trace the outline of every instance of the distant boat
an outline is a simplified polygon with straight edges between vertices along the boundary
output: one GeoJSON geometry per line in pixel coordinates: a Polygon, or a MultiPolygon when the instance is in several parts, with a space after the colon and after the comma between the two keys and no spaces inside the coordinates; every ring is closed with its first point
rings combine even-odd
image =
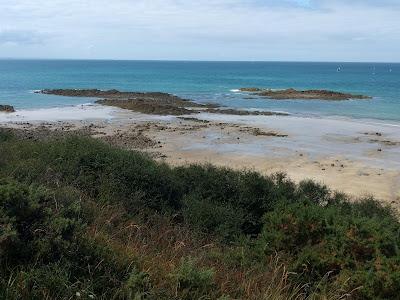
{"type": "Polygon", "coordinates": [[[389,72],[392,73],[392,69],[390,67],[389,72]]]}
{"type": "Polygon", "coordinates": [[[337,72],[341,72],[341,68],[340,66],[337,68],[337,72]]]}

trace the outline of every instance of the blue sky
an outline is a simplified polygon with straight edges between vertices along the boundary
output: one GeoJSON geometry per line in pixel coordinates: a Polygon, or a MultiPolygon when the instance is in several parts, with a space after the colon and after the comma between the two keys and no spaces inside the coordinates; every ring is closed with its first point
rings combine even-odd
{"type": "Polygon", "coordinates": [[[35,58],[83,58],[106,59],[238,60],[331,61],[377,61],[400,62],[400,0],[196,0],[27,0],[1,0],[0,5],[0,57],[35,58]]]}

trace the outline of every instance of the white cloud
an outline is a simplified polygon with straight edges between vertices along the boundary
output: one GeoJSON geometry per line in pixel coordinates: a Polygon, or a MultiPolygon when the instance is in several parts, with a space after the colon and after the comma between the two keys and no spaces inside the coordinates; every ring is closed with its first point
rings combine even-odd
{"type": "Polygon", "coordinates": [[[195,1],[183,0],[41,0],[0,1],[0,32],[6,32],[7,39],[19,43],[32,40],[27,47],[0,45],[0,56],[80,57],[138,59],[228,59],[293,60],[393,60],[400,61],[400,34],[399,7],[394,0],[371,1],[319,0],[288,0],[284,1],[272,0],[199,0],[195,1]],[[42,38],[50,35],[51,39],[42,38]]]}
{"type": "Polygon", "coordinates": [[[0,45],[4,44],[11,45],[27,45],[42,44],[46,38],[45,35],[34,31],[24,30],[0,30],[0,45]]]}

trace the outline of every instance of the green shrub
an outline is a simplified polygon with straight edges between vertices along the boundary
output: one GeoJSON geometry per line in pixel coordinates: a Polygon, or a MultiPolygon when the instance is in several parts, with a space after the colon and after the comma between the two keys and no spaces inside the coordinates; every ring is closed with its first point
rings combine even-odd
{"type": "Polygon", "coordinates": [[[327,186],[316,183],[314,181],[310,180],[304,180],[299,183],[298,190],[299,194],[300,194],[307,199],[313,202],[321,205],[325,205],[328,204],[331,198],[331,192],[328,188],[327,186]]]}
{"type": "Polygon", "coordinates": [[[122,289],[129,277],[133,265],[131,259],[118,252],[105,242],[94,240],[85,234],[85,220],[81,218],[81,205],[74,189],[62,188],[53,191],[40,186],[22,184],[12,180],[4,179],[0,181],[0,278],[9,278],[14,277],[13,285],[4,280],[0,282],[0,292],[11,298],[22,299],[29,299],[58,298],[62,295],[63,300],[76,293],[107,296],[109,298],[122,289]]]}
{"type": "Polygon", "coordinates": [[[46,265],[39,265],[21,269],[15,270],[7,277],[0,279],[0,299],[50,299],[65,299],[74,297],[78,289],[71,284],[69,277],[65,268],[58,264],[50,264],[46,265]]]}
{"type": "Polygon", "coordinates": [[[133,299],[137,300],[144,299],[151,295],[151,284],[149,274],[135,270],[133,270],[129,276],[129,277],[125,285],[125,293],[128,299],[133,299]]]}
{"type": "MultiPolygon", "coordinates": [[[[228,210],[235,211],[240,219],[240,231],[246,234],[259,234],[262,224],[262,216],[273,208],[277,200],[282,197],[285,191],[280,190],[273,178],[265,177],[256,172],[244,171],[235,171],[225,168],[219,168],[208,165],[204,166],[194,165],[177,168],[175,172],[181,183],[184,193],[189,195],[189,199],[194,198],[198,202],[204,201],[207,207],[215,206],[216,210],[221,211],[221,206],[228,210]]],[[[292,195],[286,195],[288,198],[292,195]]]]}
{"type": "Polygon", "coordinates": [[[195,259],[190,258],[183,258],[180,264],[173,273],[170,274],[171,279],[173,280],[176,286],[177,295],[179,299],[213,299],[212,294],[213,296],[214,278],[214,269],[202,269],[197,267],[195,259]]]}
{"type": "Polygon", "coordinates": [[[317,283],[329,272],[339,286],[343,284],[350,278],[353,288],[364,287],[358,290],[357,294],[364,299],[384,299],[396,297],[400,292],[400,254],[399,250],[400,242],[399,234],[400,226],[391,213],[382,214],[372,217],[370,212],[364,213],[365,206],[359,204],[331,205],[324,207],[307,201],[288,205],[283,204],[278,208],[265,216],[264,229],[260,240],[260,244],[267,255],[277,252],[284,254],[291,262],[291,270],[299,274],[299,279],[304,283],[317,283]],[[369,289],[368,285],[374,287],[369,289]]]}
{"type": "Polygon", "coordinates": [[[65,197],[57,199],[49,191],[42,187],[29,186],[9,180],[0,180],[0,212],[2,227],[6,229],[0,231],[0,243],[2,256],[3,260],[13,263],[36,261],[46,261],[53,258],[59,258],[62,252],[67,251],[72,244],[75,231],[80,230],[82,225],[77,214],[79,210],[79,205],[63,193],[65,197]]]}
{"type": "Polygon", "coordinates": [[[203,232],[213,234],[224,239],[231,239],[236,235],[240,234],[244,221],[244,213],[227,204],[223,205],[216,203],[209,199],[202,199],[193,195],[185,198],[184,201],[185,206],[183,210],[183,215],[187,223],[196,229],[203,232]]]}
{"type": "Polygon", "coordinates": [[[7,164],[2,171],[4,175],[11,175],[19,180],[29,183],[40,182],[48,185],[57,186],[61,184],[70,185],[85,192],[89,196],[100,201],[113,201],[117,199],[125,204],[127,208],[133,211],[139,211],[143,209],[154,209],[159,211],[179,207],[180,189],[174,181],[169,167],[164,164],[159,164],[139,152],[131,152],[115,149],[96,140],[74,136],[65,139],[42,142],[17,142],[4,144],[0,150],[1,156],[7,160],[7,164]]]}
{"type": "MultiPolygon", "coordinates": [[[[144,154],[116,149],[90,138],[70,137],[38,142],[22,141],[0,130],[0,177],[9,177],[0,181],[0,298],[21,299],[30,294],[39,297],[59,297],[62,285],[66,296],[79,293],[85,297],[91,295],[100,298],[162,298],[151,287],[149,277],[135,268],[134,259],[116,250],[111,240],[88,236],[86,227],[94,221],[98,212],[92,210],[88,203],[109,204],[124,208],[124,219],[140,215],[141,220],[161,214],[191,226],[197,232],[213,235],[224,242],[235,243],[245,250],[228,251],[218,258],[235,266],[259,269],[264,266],[266,256],[278,252],[284,256],[292,271],[297,272],[299,284],[310,283],[310,289],[320,286],[321,279],[330,273],[327,290],[349,284],[353,288],[358,288],[353,295],[362,299],[390,299],[399,294],[400,262],[399,244],[400,224],[392,210],[382,206],[373,199],[352,203],[348,201],[347,196],[330,191],[326,186],[307,180],[297,185],[283,174],[266,177],[254,172],[198,165],[175,168],[153,161],[144,154]]],[[[212,293],[213,271],[197,269],[194,260],[184,260],[171,276],[181,296],[188,298],[204,297],[218,298],[212,293]]],[[[106,232],[113,236],[113,224],[111,220],[106,232]]]]}
{"type": "MultiPolygon", "coordinates": [[[[11,176],[29,184],[39,182],[54,187],[65,185],[71,186],[83,192],[88,196],[101,202],[112,203],[116,201],[123,203],[126,208],[133,213],[147,211],[170,212],[174,214],[182,208],[186,199],[194,197],[200,200],[206,200],[216,206],[218,211],[225,206],[239,212],[243,218],[238,233],[253,234],[258,234],[261,230],[263,214],[271,210],[278,199],[293,199],[296,195],[293,183],[288,180],[264,177],[255,172],[238,172],[223,168],[217,168],[210,166],[191,166],[173,169],[164,164],[157,163],[142,154],[115,149],[93,139],[74,137],[63,139],[38,142],[20,141],[5,142],[0,150],[1,155],[7,162],[2,171],[4,175],[11,176]]],[[[205,232],[210,228],[204,228],[205,232]]],[[[223,236],[229,236],[228,232],[223,236]]]]}
{"type": "Polygon", "coordinates": [[[204,220],[204,228],[198,222],[196,228],[205,232],[214,231],[232,239],[239,234],[256,235],[260,233],[262,226],[262,216],[273,209],[278,201],[295,202],[305,198],[330,200],[331,194],[325,187],[309,182],[304,182],[298,187],[282,173],[268,178],[252,171],[238,171],[210,166],[187,166],[173,169],[164,164],[157,163],[140,153],[121,150],[113,148],[93,139],[74,136],[63,139],[38,142],[20,141],[4,142],[0,150],[0,155],[6,159],[6,165],[0,172],[29,184],[39,182],[48,186],[57,187],[61,185],[72,186],[99,202],[112,203],[116,201],[123,204],[127,210],[134,214],[148,211],[150,215],[155,211],[160,213],[185,214],[187,223],[193,224],[189,216],[200,216],[199,213],[205,213],[215,208],[216,212],[214,216],[228,217],[227,222],[221,222],[217,220],[204,220]],[[206,205],[202,212],[198,211],[200,201],[206,205]],[[233,210],[237,214],[234,225],[231,220],[233,210]],[[228,231],[222,232],[223,226],[228,231]],[[191,208],[197,210],[191,212],[191,208]],[[236,231],[234,234],[230,228],[236,231]]]}

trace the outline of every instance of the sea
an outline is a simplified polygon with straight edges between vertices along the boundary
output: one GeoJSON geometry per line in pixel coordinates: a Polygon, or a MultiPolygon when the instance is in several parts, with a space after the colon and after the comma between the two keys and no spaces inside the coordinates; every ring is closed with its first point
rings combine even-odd
{"type": "Polygon", "coordinates": [[[195,61],[128,61],[106,60],[24,60],[2,59],[0,63],[0,104],[11,104],[18,110],[33,110],[41,108],[69,107],[89,103],[93,103],[96,99],[62,97],[37,94],[36,90],[58,88],[82,88],[115,89],[123,91],[156,91],[170,93],[202,103],[214,102],[227,107],[243,109],[285,112],[297,116],[347,118],[400,122],[400,64],[392,63],[288,62],[217,62],[195,61]],[[298,89],[322,89],[366,95],[374,97],[370,100],[327,101],[287,100],[273,100],[251,96],[238,90],[243,87],[255,87],[275,89],[293,88],[298,89]]]}

